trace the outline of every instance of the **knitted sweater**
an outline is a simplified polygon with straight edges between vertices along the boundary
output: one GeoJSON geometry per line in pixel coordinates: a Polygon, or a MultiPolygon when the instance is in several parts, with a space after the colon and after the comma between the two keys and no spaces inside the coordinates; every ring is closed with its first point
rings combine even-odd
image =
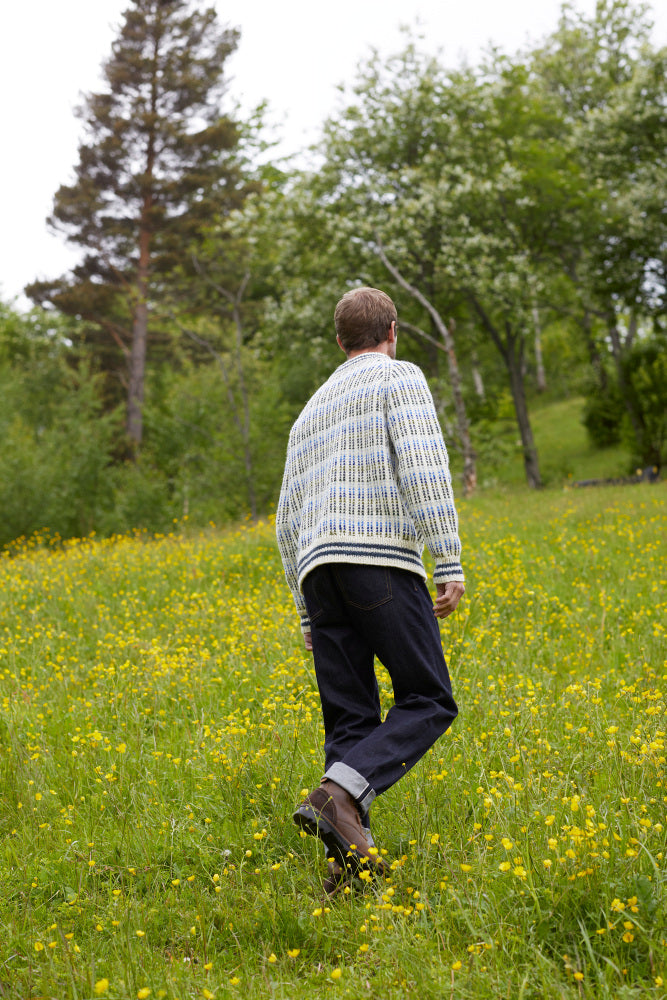
{"type": "Polygon", "coordinates": [[[434,582],[463,581],[457,523],[446,449],[428,385],[422,371],[411,363],[393,360],[380,352],[364,352],[342,364],[309,400],[291,430],[276,523],[277,538],[286,576],[305,632],[310,626],[301,588],[302,579],[317,565],[329,562],[363,563],[404,568],[427,579],[421,556],[425,543],[435,562],[434,582]]]}

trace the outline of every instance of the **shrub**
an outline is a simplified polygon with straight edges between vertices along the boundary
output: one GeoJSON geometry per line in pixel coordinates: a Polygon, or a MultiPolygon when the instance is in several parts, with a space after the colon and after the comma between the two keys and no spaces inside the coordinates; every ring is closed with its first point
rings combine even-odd
{"type": "Polygon", "coordinates": [[[26,376],[3,369],[0,374],[0,508],[3,512],[0,528],[0,546],[20,536],[28,536],[41,529],[63,537],[86,535],[95,528],[103,511],[112,504],[108,478],[117,421],[114,415],[103,415],[97,398],[95,380],[87,378],[79,378],[62,366],[59,373],[60,379],[49,400],[38,401],[29,391],[28,381],[34,378],[34,372],[26,376]]]}
{"type": "Polygon", "coordinates": [[[584,406],[583,421],[591,442],[595,447],[602,448],[618,444],[621,439],[621,428],[624,412],[623,402],[617,385],[610,381],[604,390],[597,380],[589,385],[584,406]]]}
{"type": "Polygon", "coordinates": [[[628,415],[623,419],[622,430],[623,438],[631,453],[633,466],[655,466],[660,468],[666,456],[667,448],[667,345],[655,338],[636,344],[622,361],[622,371],[627,388],[628,400],[633,413],[634,421],[628,415]]]}

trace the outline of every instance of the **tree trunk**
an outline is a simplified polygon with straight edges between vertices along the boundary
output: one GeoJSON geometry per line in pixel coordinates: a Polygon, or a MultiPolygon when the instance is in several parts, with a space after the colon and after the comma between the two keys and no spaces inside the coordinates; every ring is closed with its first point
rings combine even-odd
{"type": "Polygon", "coordinates": [[[622,339],[618,327],[615,313],[613,309],[606,315],[607,325],[607,329],[611,346],[612,354],[617,367],[620,368],[620,362],[622,357],[623,351],[622,339]]]}
{"type": "Polygon", "coordinates": [[[245,470],[249,504],[252,520],[256,521],[258,516],[250,436],[250,418],[249,403],[242,360],[243,328],[240,305],[249,276],[247,274],[234,301],[233,314],[236,331],[236,342],[235,359],[243,412],[242,431],[242,438],[245,470]]]}
{"type": "Polygon", "coordinates": [[[425,308],[442,339],[448,360],[449,377],[456,416],[457,432],[461,445],[464,465],[463,472],[463,496],[470,496],[477,486],[476,463],[476,455],[471,440],[464,398],[462,392],[462,381],[460,376],[453,337],[454,324],[451,320],[448,328],[439,313],[426,297],[406,280],[398,270],[390,263],[378,238],[378,254],[384,265],[400,286],[425,308]]]}
{"type": "MultiPolygon", "coordinates": [[[[136,300],[134,306],[132,339],[128,388],[127,419],[127,432],[136,452],[141,445],[143,432],[143,407],[148,328],[148,307],[150,264],[150,249],[152,230],[152,214],[154,195],[154,178],[156,151],[155,125],[148,133],[144,178],[142,182],[143,194],[139,224],[139,255],[136,284],[136,300]]],[[[157,118],[158,84],[158,60],[160,37],[159,32],[153,39],[153,69],[150,101],[151,119],[154,123],[157,118]]]]}
{"type": "Polygon", "coordinates": [[[528,411],[525,390],[525,384],[522,372],[523,341],[518,345],[516,338],[511,338],[505,358],[510,378],[510,384],[514,405],[516,417],[521,439],[525,472],[527,481],[530,487],[537,489],[542,487],[537,451],[534,442],[528,411]]]}
{"type": "Polygon", "coordinates": [[[142,443],[144,390],[148,321],[148,289],[150,233],[146,229],[141,231],[140,244],[140,257],[137,282],[137,299],[134,310],[131,351],[129,361],[129,374],[127,412],[127,434],[137,451],[142,443]]]}
{"type": "Polygon", "coordinates": [[[538,305],[534,303],[532,309],[534,328],[534,345],[536,365],[536,370],[537,388],[539,392],[545,392],[547,388],[546,376],[543,361],[541,338],[541,329],[538,305]]]}
{"type": "Polygon", "coordinates": [[[523,373],[524,338],[521,332],[513,332],[509,323],[506,322],[505,339],[501,334],[475,296],[469,292],[469,300],[474,308],[502,357],[508,372],[517,423],[521,438],[526,478],[530,488],[541,488],[542,484],[539,468],[538,456],[532,433],[526,400],[523,373]]]}
{"type": "Polygon", "coordinates": [[[634,344],[638,330],[638,318],[636,312],[633,310],[630,315],[628,323],[628,329],[625,340],[626,349],[630,350],[634,344]]]}
{"type": "Polygon", "coordinates": [[[608,379],[607,372],[603,364],[592,330],[592,315],[589,309],[584,308],[582,320],[582,324],[586,346],[591,364],[596,374],[599,386],[601,391],[604,392],[608,389],[608,379]]]}
{"type": "Polygon", "coordinates": [[[455,327],[454,321],[450,320],[449,327],[438,318],[437,325],[446,347],[448,357],[449,375],[457,421],[457,428],[462,447],[464,467],[463,472],[463,488],[464,496],[469,496],[475,491],[477,483],[476,462],[476,454],[473,448],[462,390],[462,383],[455,351],[453,335],[455,327]]]}
{"type": "Polygon", "coordinates": [[[474,352],[472,358],[472,372],[473,382],[476,394],[481,400],[485,400],[485,389],[481,371],[480,371],[478,358],[476,352],[474,352]]]}

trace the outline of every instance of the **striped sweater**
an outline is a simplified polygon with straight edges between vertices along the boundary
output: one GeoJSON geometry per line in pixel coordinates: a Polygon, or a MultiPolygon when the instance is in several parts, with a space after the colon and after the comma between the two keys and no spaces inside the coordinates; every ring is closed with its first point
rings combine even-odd
{"type": "Polygon", "coordinates": [[[333,561],[382,565],[402,568],[426,577],[421,555],[425,543],[435,562],[433,578],[436,583],[463,580],[457,524],[447,453],[428,385],[421,370],[409,362],[392,360],[381,352],[364,352],[343,363],[311,398],[291,429],[276,522],[277,539],[286,575],[305,632],[310,626],[301,588],[302,579],[317,565],[333,561]]]}

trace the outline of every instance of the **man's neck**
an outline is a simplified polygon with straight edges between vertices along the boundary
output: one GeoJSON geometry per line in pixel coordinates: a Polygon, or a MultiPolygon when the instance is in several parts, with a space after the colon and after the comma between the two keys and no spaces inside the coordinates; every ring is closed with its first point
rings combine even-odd
{"type": "Polygon", "coordinates": [[[390,357],[389,346],[390,346],[388,341],[384,341],[375,347],[371,347],[351,352],[346,355],[348,361],[363,354],[376,353],[383,354],[388,357],[390,357]]]}

